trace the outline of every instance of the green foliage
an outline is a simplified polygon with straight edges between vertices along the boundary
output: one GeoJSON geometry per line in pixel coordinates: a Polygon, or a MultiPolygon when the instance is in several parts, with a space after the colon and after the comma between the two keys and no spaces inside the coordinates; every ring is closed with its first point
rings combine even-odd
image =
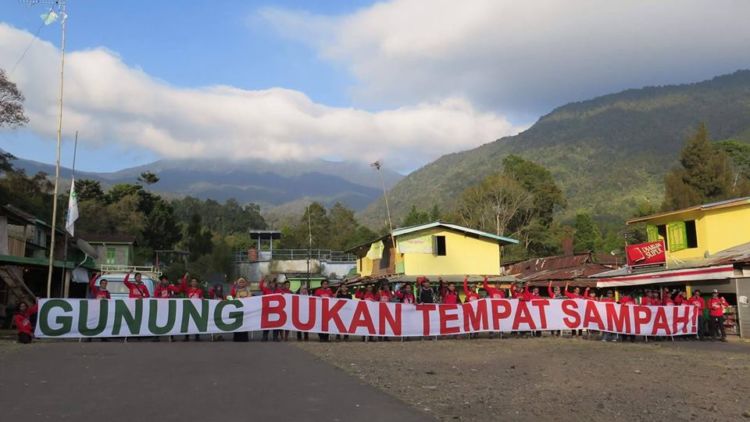
{"type": "Polygon", "coordinates": [[[88,179],[81,179],[75,181],[77,195],[79,201],[93,200],[96,201],[103,202],[105,196],[99,181],[92,180],[88,179]]]}
{"type": "Polygon", "coordinates": [[[201,215],[197,214],[193,214],[185,230],[184,241],[184,246],[190,253],[190,260],[196,260],[211,252],[213,246],[212,243],[212,234],[210,230],[202,225],[201,215]]]}
{"type": "Polygon", "coordinates": [[[734,177],[728,156],[719,148],[710,143],[707,129],[705,125],[701,124],[694,135],[689,139],[681,154],[679,166],[668,173],[665,178],[665,197],[662,210],[674,210],[709,202],[731,198],[739,194],[734,183],[734,177]]]}
{"type": "Polygon", "coordinates": [[[155,205],[150,213],[146,217],[143,234],[143,239],[145,243],[155,250],[164,250],[171,249],[182,237],[181,228],[174,215],[174,211],[172,205],[160,199],[155,205]]]}
{"type": "Polygon", "coordinates": [[[731,140],[716,142],[714,145],[725,153],[731,159],[733,174],[733,188],[739,191],[741,195],[750,193],[750,189],[747,184],[750,184],[750,144],[731,140]]]}
{"type": "Polygon", "coordinates": [[[376,238],[377,234],[357,222],[352,210],[340,203],[336,203],[328,210],[318,202],[314,202],[307,207],[305,212],[296,224],[286,226],[282,228],[281,248],[297,248],[306,249],[309,245],[314,249],[346,250],[354,246],[376,238]]]}
{"type": "Polygon", "coordinates": [[[28,123],[28,118],[25,116],[23,106],[24,96],[14,83],[8,79],[4,69],[0,69],[0,128],[6,127],[15,128],[28,123]]]}
{"type": "Polygon", "coordinates": [[[577,214],[575,220],[574,231],[574,251],[577,253],[588,252],[600,250],[601,240],[601,234],[598,227],[591,216],[588,214],[577,214]]]}
{"type": "MultiPolygon", "coordinates": [[[[744,142],[750,140],[750,71],[742,71],[696,84],[647,88],[627,91],[562,106],[542,117],[527,131],[463,152],[446,155],[414,172],[399,182],[388,194],[394,219],[398,220],[407,214],[413,204],[438,203],[449,213],[454,210],[460,193],[500,169],[506,156],[515,155],[531,160],[548,169],[567,200],[569,206],[559,212],[561,218],[573,218],[577,212],[586,212],[592,215],[615,215],[622,221],[633,213],[640,201],[662,202],[664,194],[663,177],[677,161],[686,136],[703,120],[717,139],[733,139],[744,142]]],[[[368,208],[362,215],[363,220],[372,227],[379,227],[385,212],[383,201],[379,201],[368,208]]]]}
{"type": "Polygon", "coordinates": [[[175,212],[175,217],[186,225],[194,214],[200,215],[203,224],[212,231],[224,235],[244,233],[251,229],[266,229],[267,225],[260,212],[260,207],[255,204],[240,205],[235,199],[229,199],[223,204],[213,200],[201,200],[189,196],[172,202],[175,212]]]}
{"type": "Polygon", "coordinates": [[[141,173],[138,178],[138,181],[146,185],[151,185],[159,182],[160,178],[155,174],[149,171],[146,171],[141,173]]]}
{"type": "Polygon", "coordinates": [[[438,219],[431,218],[433,217],[432,213],[425,211],[421,211],[417,209],[413,204],[409,212],[403,220],[401,224],[402,227],[406,227],[420,225],[429,223],[438,219]]]}

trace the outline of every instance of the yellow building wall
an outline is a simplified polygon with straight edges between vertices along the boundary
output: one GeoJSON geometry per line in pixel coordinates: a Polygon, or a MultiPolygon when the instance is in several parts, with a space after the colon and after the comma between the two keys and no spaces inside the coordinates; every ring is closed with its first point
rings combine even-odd
{"type": "Polygon", "coordinates": [[[396,239],[398,243],[421,237],[446,236],[446,256],[438,256],[431,253],[403,253],[404,275],[415,276],[462,275],[466,274],[479,275],[500,275],[500,245],[495,241],[465,236],[461,233],[438,228],[401,236],[396,239]]]}
{"type": "Polygon", "coordinates": [[[362,276],[368,276],[372,275],[373,265],[373,260],[366,257],[359,258],[357,264],[357,272],[362,276]]]}
{"type": "Polygon", "coordinates": [[[708,232],[707,250],[711,254],[742,244],[750,242],[750,204],[746,206],[722,209],[706,212],[704,219],[705,219],[708,232]]]}
{"type": "Polygon", "coordinates": [[[695,220],[696,228],[697,248],[690,248],[677,251],[667,251],[667,262],[675,262],[698,259],[731,247],[750,242],[750,205],[736,207],[703,211],[693,211],[650,220],[647,224],[660,225],[665,225],[673,222],[695,220]]]}

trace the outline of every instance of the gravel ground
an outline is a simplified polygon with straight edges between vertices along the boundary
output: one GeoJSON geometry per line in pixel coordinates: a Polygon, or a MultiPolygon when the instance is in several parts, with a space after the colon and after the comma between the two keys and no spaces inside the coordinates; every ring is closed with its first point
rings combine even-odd
{"type": "Polygon", "coordinates": [[[664,342],[652,343],[610,343],[562,338],[529,338],[525,339],[486,339],[363,343],[358,341],[343,343],[296,343],[299,347],[402,400],[443,420],[461,420],[484,421],[507,420],[533,421],[546,420],[569,421],[592,420],[622,421],[691,420],[709,421],[750,420],[750,345],[737,343],[664,342]]]}

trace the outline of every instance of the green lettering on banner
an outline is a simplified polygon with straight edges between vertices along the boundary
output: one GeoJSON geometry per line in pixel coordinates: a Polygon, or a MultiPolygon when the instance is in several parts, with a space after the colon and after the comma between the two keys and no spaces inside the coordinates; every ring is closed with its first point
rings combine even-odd
{"type": "Polygon", "coordinates": [[[55,322],[60,325],[60,328],[56,329],[51,328],[48,321],[50,309],[57,307],[68,313],[73,311],[73,307],[68,301],[52,299],[44,303],[39,314],[39,323],[40,331],[46,336],[52,337],[67,334],[70,332],[72,325],[72,316],[58,316],[55,322]]]}
{"type": "Polygon", "coordinates": [[[89,317],[89,307],[90,301],[86,300],[79,301],[80,311],[79,309],[78,330],[82,336],[96,336],[102,333],[106,327],[109,301],[107,300],[98,300],[100,305],[99,312],[99,316],[97,324],[94,328],[89,328],[87,324],[89,317]]]}
{"type": "Polygon", "coordinates": [[[176,307],[177,303],[176,300],[168,300],[167,321],[165,325],[160,327],[157,323],[158,309],[159,304],[163,300],[151,300],[149,304],[149,315],[148,326],[149,332],[155,335],[163,335],[168,333],[174,328],[176,317],[176,307]]]}
{"type": "Polygon", "coordinates": [[[214,315],[214,320],[216,327],[223,331],[229,332],[240,328],[243,324],[244,313],[241,311],[233,311],[229,313],[228,317],[234,321],[230,323],[225,323],[222,319],[221,315],[224,308],[229,305],[233,305],[236,308],[241,308],[244,306],[242,302],[238,300],[233,300],[229,301],[221,301],[216,305],[214,315]]]}
{"type": "Polygon", "coordinates": [[[143,300],[134,300],[135,308],[135,312],[132,314],[127,306],[127,303],[121,300],[114,300],[115,305],[113,330],[112,331],[113,335],[120,335],[123,319],[125,321],[131,334],[136,335],[140,334],[140,330],[143,311],[143,300]]]}
{"type": "Polygon", "coordinates": [[[182,317],[181,332],[185,333],[188,331],[190,319],[194,322],[198,330],[201,332],[207,331],[209,311],[209,304],[207,300],[201,300],[201,310],[200,314],[191,300],[183,300],[183,308],[182,317]]]}

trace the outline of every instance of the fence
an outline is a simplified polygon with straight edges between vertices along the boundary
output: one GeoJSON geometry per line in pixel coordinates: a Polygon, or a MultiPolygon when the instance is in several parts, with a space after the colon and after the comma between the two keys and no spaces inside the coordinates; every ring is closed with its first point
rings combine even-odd
{"type": "MultiPolygon", "coordinates": [[[[336,251],[324,249],[275,249],[272,251],[258,251],[258,260],[264,261],[271,260],[299,260],[314,259],[319,261],[336,262],[355,262],[357,256],[340,251],[336,251]]],[[[234,253],[235,263],[250,262],[247,250],[237,251],[234,253]]]]}

